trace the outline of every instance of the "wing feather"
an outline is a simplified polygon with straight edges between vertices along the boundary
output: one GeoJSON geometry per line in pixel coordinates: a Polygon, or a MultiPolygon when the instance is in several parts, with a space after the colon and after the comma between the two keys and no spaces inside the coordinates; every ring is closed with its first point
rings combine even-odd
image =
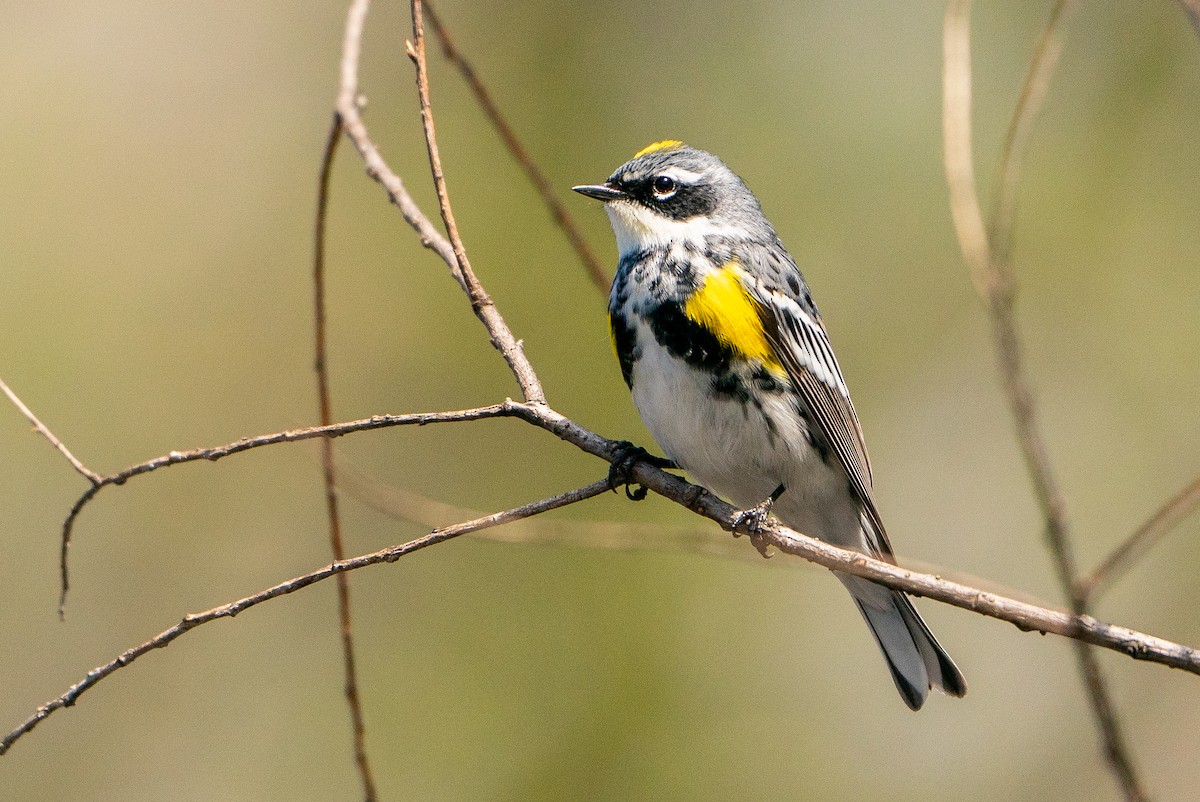
{"type": "MultiPolygon", "coordinates": [[[[783,280],[767,282],[750,280],[748,290],[758,303],[767,339],[796,389],[816,429],[816,436],[828,443],[848,477],[852,491],[856,494],[869,530],[868,535],[883,558],[892,559],[893,553],[873,497],[873,478],[861,426],[830,342],[819,315],[806,294],[789,293],[782,288],[791,283],[783,280]]],[[[768,269],[756,275],[768,275],[785,270],[800,271],[788,257],[783,264],[777,258],[769,259],[768,269]]]]}

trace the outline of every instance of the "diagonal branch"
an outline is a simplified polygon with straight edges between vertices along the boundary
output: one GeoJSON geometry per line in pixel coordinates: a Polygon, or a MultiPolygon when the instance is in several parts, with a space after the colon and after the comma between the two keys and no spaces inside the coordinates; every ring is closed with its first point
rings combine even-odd
{"type": "MultiPolygon", "coordinates": [[[[1058,0],[1035,53],[1005,144],[991,242],[985,229],[974,176],[970,120],[971,94],[970,49],[970,0],[953,0],[945,15],[944,120],[945,160],[954,226],[976,288],[989,311],[1000,371],[1028,474],[1045,523],[1046,540],[1061,587],[1068,598],[1075,621],[1082,622],[1088,602],[1080,590],[1064,498],[1053,471],[1037,419],[1036,405],[1024,365],[1015,314],[1015,284],[1008,256],[1020,163],[1033,121],[1039,111],[1061,49],[1057,30],[1068,9],[1068,0],[1058,0]]],[[[1109,764],[1128,800],[1146,799],[1095,654],[1080,640],[1075,640],[1075,653],[1109,764]]]]}
{"type": "Polygon", "coordinates": [[[524,171],[543,201],[555,223],[562,229],[593,284],[603,295],[607,296],[611,279],[600,263],[572,216],[556,194],[550,182],[534,161],[500,110],[470,63],[458,48],[432,5],[426,2],[424,9],[430,27],[441,44],[444,57],[457,68],[512,157],[524,171]]]}
{"type": "Polygon", "coordinates": [[[1130,568],[1134,562],[1146,553],[1151,547],[1200,506],[1200,476],[1197,477],[1167,502],[1115,549],[1109,555],[1093,572],[1079,582],[1079,592],[1092,603],[1130,568]]]}
{"type": "Polygon", "coordinates": [[[407,43],[408,54],[415,64],[421,115],[431,170],[439,203],[439,207],[458,269],[473,310],[486,327],[493,343],[505,358],[520,386],[525,400],[531,403],[545,403],[545,396],[536,373],[524,354],[522,344],[514,337],[472,269],[456,224],[449,197],[435,133],[435,126],[431,107],[421,0],[412,0],[414,43],[407,43]]]}
{"type": "MultiPolygon", "coordinates": [[[[320,422],[324,427],[333,424],[326,331],[325,241],[330,178],[334,158],[342,131],[341,119],[335,113],[323,152],[319,170],[316,219],[314,226],[313,279],[314,293],[314,364],[316,376],[320,422]]],[[[339,617],[339,631],[343,657],[344,693],[351,718],[353,750],[366,802],[375,802],[378,796],[365,745],[365,725],[358,685],[354,648],[348,576],[340,572],[336,579],[339,617]]],[[[324,492],[326,503],[331,551],[335,562],[345,559],[336,489],[333,442],[330,438],[323,438],[320,443],[324,492]]]]}
{"type": "Polygon", "coordinates": [[[101,477],[89,469],[71,453],[69,449],[54,435],[4,382],[0,379],[0,389],[32,425],[36,431],[45,437],[60,454],[65,457],[75,470],[91,482],[93,487],[101,481],[101,477]]]}
{"type": "Polygon", "coordinates": [[[165,647],[189,631],[201,625],[223,618],[231,618],[250,608],[337,575],[371,565],[394,562],[411,553],[471,532],[538,514],[590,498],[608,490],[608,480],[601,480],[581,488],[505,511],[433,531],[424,537],[351,559],[336,561],[310,573],[291,579],[239,600],[199,613],[185,615],[179,623],[141,644],[125,651],[112,660],[89,671],[83,679],[69,688],[65,693],[41,706],[19,726],[0,740],[0,755],[5,754],[17,740],[35,728],[39,723],[57,710],[74,705],[81,695],[112,674],[153,650],[165,647]]]}

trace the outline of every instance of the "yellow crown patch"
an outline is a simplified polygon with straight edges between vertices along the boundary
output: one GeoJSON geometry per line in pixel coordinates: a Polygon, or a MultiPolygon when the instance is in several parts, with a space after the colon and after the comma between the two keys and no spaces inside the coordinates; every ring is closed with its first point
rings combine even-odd
{"type": "Polygon", "coordinates": [[[681,147],[684,143],[680,140],[668,139],[652,143],[634,154],[633,158],[635,159],[645,155],[666,149],[681,147]]]}

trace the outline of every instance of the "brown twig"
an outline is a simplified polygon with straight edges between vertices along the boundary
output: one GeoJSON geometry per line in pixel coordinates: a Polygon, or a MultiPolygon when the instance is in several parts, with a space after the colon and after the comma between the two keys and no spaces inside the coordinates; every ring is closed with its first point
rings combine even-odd
{"type": "Polygon", "coordinates": [[[149,651],[165,647],[187,632],[199,626],[221,618],[231,618],[245,610],[274,598],[288,594],[328,578],[371,565],[395,562],[405,555],[477,530],[538,514],[586,499],[607,491],[608,480],[601,480],[585,487],[488,516],[436,530],[420,538],[355,558],[333,562],[315,571],[286,581],[242,599],[199,613],[185,615],[179,623],[141,644],[125,651],[112,660],[91,670],[81,681],[71,686],[65,693],[41,706],[19,726],[0,740],[0,755],[5,754],[13,744],[56,710],[74,705],[80,696],[119,669],[129,665],[149,651]]]}
{"type": "Polygon", "coordinates": [[[402,415],[381,415],[354,421],[278,432],[246,438],[218,446],[171,452],[129,467],[110,475],[98,477],[98,482],[83,493],[72,507],[63,525],[60,552],[61,590],[59,610],[61,617],[69,588],[68,557],[73,528],[76,520],[83,509],[104,487],[122,485],[131,478],[173,465],[203,460],[213,461],[252,449],[287,442],[295,442],[321,437],[337,437],[356,432],[398,426],[479,420],[497,417],[511,417],[515,415],[511,401],[500,404],[455,411],[418,413],[402,415]]]}
{"type": "MultiPolygon", "coordinates": [[[[1033,58],[1005,143],[991,241],[984,226],[974,175],[970,122],[971,84],[969,41],[970,0],[954,0],[947,9],[945,23],[944,115],[945,159],[953,222],[977,290],[989,311],[1000,371],[1027,470],[1045,525],[1046,540],[1060,584],[1077,622],[1087,613],[1087,598],[1080,592],[1064,498],[1053,471],[1039,426],[1032,390],[1023,364],[1022,349],[1015,316],[1015,285],[1008,257],[1020,164],[1030,129],[1045,96],[1061,46],[1058,40],[1058,27],[1070,3],[1062,0],[1056,3],[1033,58]]],[[[1127,800],[1146,799],[1095,654],[1080,640],[1075,640],[1075,652],[1107,758],[1127,800]]]]}
{"type": "Polygon", "coordinates": [[[412,0],[414,42],[406,42],[408,54],[416,66],[416,77],[421,115],[431,171],[439,203],[439,209],[454,255],[454,260],[463,279],[472,308],[489,332],[492,342],[504,357],[520,386],[525,400],[531,403],[545,403],[545,396],[538,377],[524,354],[522,344],[514,337],[472,269],[453,214],[440,157],[431,107],[421,0],[412,0]]]}
{"type": "Polygon", "coordinates": [[[4,382],[0,379],[0,389],[32,425],[36,431],[46,438],[61,455],[66,458],[73,468],[95,486],[101,481],[101,477],[89,469],[71,453],[69,449],[54,435],[4,382]]]}
{"type": "Polygon", "coordinates": [[[363,159],[368,176],[380,184],[406,221],[418,235],[420,243],[434,252],[450,268],[451,274],[465,291],[466,283],[459,270],[452,247],[449,242],[423,213],[407,191],[402,181],[388,166],[369,136],[361,116],[358,83],[358,70],[363,29],[370,0],[353,0],[348,13],[343,45],[338,96],[336,107],[345,132],[363,159]]]}
{"type": "Polygon", "coordinates": [[[1172,529],[1200,506],[1200,476],[1198,476],[1177,494],[1169,500],[1114,550],[1086,577],[1078,583],[1079,591],[1090,603],[1094,603],[1131,565],[1172,529]]]}
{"type": "MultiPolygon", "coordinates": [[[[314,364],[316,376],[320,422],[324,427],[333,424],[326,332],[325,240],[330,178],[335,154],[342,132],[341,118],[335,114],[328,134],[319,169],[316,218],[314,226],[313,282],[314,290],[314,364]]],[[[340,639],[343,657],[344,693],[351,718],[353,751],[366,802],[376,802],[377,791],[365,744],[365,723],[358,686],[354,648],[349,583],[345,572],[336,576],[340,639]]],[[[333,441],[324,437],[320,442],[323,481],[329,527],[330,546],[334,561],[342,561],[345,557],[336,489],[333,441]]]]}
{"type": "Polygon", "coordinates": [[[432,5],[426,1],[424,11],[430,26],[441,45],[444,57],[458,69],[482,109],[513,158],[523,170],[541,197],[555,223],[562,229],[593,284],[606,297],[612,280],[600,263],[577,224],[555,192],[551,183],[536,164],[496,104],[472,66],[458,48],[432,5]]]}

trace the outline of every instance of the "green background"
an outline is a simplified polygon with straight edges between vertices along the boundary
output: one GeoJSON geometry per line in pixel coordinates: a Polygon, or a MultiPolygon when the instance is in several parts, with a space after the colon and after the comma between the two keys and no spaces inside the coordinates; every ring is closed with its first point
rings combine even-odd
{"type": "MultiPolygon", "coordinates": [[[[351,575],[368,743],[383,799],[1115,799],[1067,642],[926,601],[921,609],[969,678],[966,700],[933,699],[918,716],[903,707],[858,613],[824,570],[675,552],[632,553],[462,540],[351,575]]],[[[941,161],[941,3],[445,3],[438,10],[606,262],[616,262],[605,215],[567,187],[601,179],[648,141],[672,136],[716,152],[747,179],[814,288],[858,406],[873,458],[880,504],[899,554],[1054,603],[1060,599],[996,378],[987,325],[953,238],[941,161]]],[[[0,374],[88,465],[102,474],[163,453],[315,422],[309,267],[316,170],[336,87],[344,4],[65,3],[0,5],[0,374]]],[[[1065,52],[1029,154],[1015,237],[1021,318],[1051,454],[1066,490],[1082,565],[1089,567],[1198,471],[1200,383],[1200,43],[1175,3],[1086,3],[1068,24],[1065,52]]],[[[195,611],[226,602],[326,563],[328,554],[316,444],[271,447],[213,464],[181,465],[103,492],[79,520],[72,589],[66,624],[56,621],[58,526],[84,484],[11,407],[0,405],[0,729],[6,730],[100,663],[195,611]]],[[[20,741],[0,763],[6,799],[357,799],[331,581],[199,630],[115,675],[20,741]]],[[[422,249],[348,146],[336,161],[330,220],[330,338],[336,419],[498,402],[517,390],[443,265],[422,249]]],[[[604,435],[647,442],[609,347],[602,300],[452,69],[432,51],[433,94],[449,184],[472,263],[539,371],[555,408],[604,435]]],[[[597,479],[607,466],[522,423],[495,421],[353,435],[336,444],[345,462],[388,483],[465,507],[495,511],[597,479]]],[[[1186,799],[1199,784],[1200,679],[1105,652],[1101,657],[1139,765],[1158,799],[1186,799]]],[[[371,134],[427,212],[435,213],[404,40],[410,29],[404,5],[382,2],[368,19],[362,79],[371,134]]],[[[1004,131],[1049,3],[980,3],[973,24],[978,172],[990,188],[1004,131]]],[[[1196,645],[1200,526],[1194,518],[1144,560],[1100,604],[1100,617],[1196,645]]],[[[613,494],[552,515],[561,522],[626,521],[720,531],[659,498],[635,505],[613,494]]],[[[348,497],[343,504],[349,552],[370,551],[424,532],[348,497]]]]}

